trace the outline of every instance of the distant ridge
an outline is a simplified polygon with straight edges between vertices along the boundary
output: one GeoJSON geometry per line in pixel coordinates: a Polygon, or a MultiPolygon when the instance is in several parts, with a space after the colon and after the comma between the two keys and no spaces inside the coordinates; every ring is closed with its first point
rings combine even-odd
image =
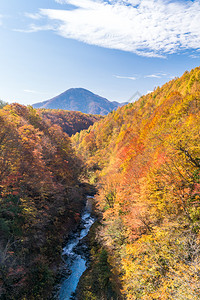
{"type": "Polygon", "coordinates": [[[119,107],[124,105],[128,103],[121,103],[114,101],[112,102],[91,92],[91,91],[81,88],[72,88],[53,98],[43,102],[36,103],[32,105],[35,108],[58,109],[73,111],[80,111],[84,113],[91,114],[95,114],[106,115],[113,110],[115,110],[119,107]]]}

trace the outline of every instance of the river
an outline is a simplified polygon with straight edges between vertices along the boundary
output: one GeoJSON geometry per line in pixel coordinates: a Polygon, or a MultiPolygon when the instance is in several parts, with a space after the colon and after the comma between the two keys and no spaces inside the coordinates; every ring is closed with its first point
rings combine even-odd
{"type": "Polygon", "coordinates": [[[65,279],[62,280],[58,298],[60,300],[66,300],[75,299],[74,297],[77,286],[81,276],[87,268],[88,258],[88,251],[87,246],[84,242],[83,239],[88,233],[92,225],[95,221],[95,218],[91,215],[92,211],[92,197],[88,196],[86,205],[84,210],[81,216],[81,220],[80,225],[76,232],[71,235],[67,243],[63,249],[62,257],[65,262],[66,266],[66,270],[65,279]]]}

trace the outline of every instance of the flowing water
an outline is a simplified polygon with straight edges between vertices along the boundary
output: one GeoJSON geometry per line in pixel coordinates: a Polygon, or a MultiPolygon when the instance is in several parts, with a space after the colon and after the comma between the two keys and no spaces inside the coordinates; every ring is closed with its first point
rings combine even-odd
{"type": "Polygon", "coordinates": [[[95,220],[95,218],[91,215],[92,209],[91,198],[93,197],[88,196],[86,206],[82,214],[81,219],[80,226],[78,230],[72,235],[63,250],[62,256],[66,264],[66,268],[67,272],[66,277],[61,284],[58,300],[65,300],[74,299],[73,296],[75,292],[80,278],[83,273],[87,268],[88,256],[88,251],[87,246],[82,239],[87,235],[91,227],[95,220]]]}

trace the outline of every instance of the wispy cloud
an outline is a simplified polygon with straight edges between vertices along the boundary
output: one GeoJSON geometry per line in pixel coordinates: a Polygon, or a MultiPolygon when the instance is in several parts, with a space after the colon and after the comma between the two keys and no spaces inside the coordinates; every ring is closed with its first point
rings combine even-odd
{"type": "Polygon", "coordinates": [[[200,57],[200,55],[191,54],[190,57],[194,59],[199,59],[200,57]]]}
{"type": "Polygon", "coordinates": [[[26,93],[35,94],[41,94],[39,95],[43,94],[47,94],[45,93],[33,90],[27,89],[22,90],[26,93]]]}
{"type": "Polygon", "coordinates": [[[25,13],[25,16],[28,18],[30,18],[34,20],[38,20],[42,18],[42,15],[39,13],[34,13],[36,14],[32,13],[25,13]]]}
{"type": "Polygon", "coordinates": [[[115,77],[121,79],[126,79],[135,80],[138,78],[136,77],[122,76],[116,75],[112,75],[115,77]]]}
{"type": "Polygon", "coordinates": [[[62,0],[55,0],[55,2],[60,4],[64,4],[68,1],[62,0]]]}
{"type": "Polygon", "coordinates": [[[165,77],[168,78],[172,78],[172,75],[168,73],[160,72],[159,72],[152,74],[144,75],[144,78],[159,78],[157,79],[165,77]]]}
{"type": "Polygon", "coordinates": [[[114,77],[122,79],[126,79],[137,80],[143,78],[150,78],[159,79],[164,77],[169,78],[174,78],[174,76],[173,76],[170,74],[169,74],[162,72],[157,72],[157,73],[145,75],[139,75],[129,76],[113,75],[114,77]]]}
{"type": "Polygon", "coordinates": [[[74,9],[66,10],[41,9],[39,13],[50,21],[59,21],[59,26],[53,28],[58,34],[66,38],[72,38],[86,43],[103,47],[132,52],[141,55],[151,57],[164,57],[168,54],[176,53],[188,49],[200,49],[200,2],[190,0],[186,1],[168,0],[108,0],[56,0],[56,2],[70,4],[76,7],[74,9]]]}
{"type": "Polygon", "coordinates": [[[40,25],[30,24],[28,29],[13,29],[13,31],[25,33],[32,33],[42,31],[55,30],[55,26],[50,24],[44,25],[40,25]]]}
{"type": "Polygon", "coordinates": [[[160,75],[152,74],[150,75],[145,75],[144,78],[161,78],[161,76],[160,75]]]}

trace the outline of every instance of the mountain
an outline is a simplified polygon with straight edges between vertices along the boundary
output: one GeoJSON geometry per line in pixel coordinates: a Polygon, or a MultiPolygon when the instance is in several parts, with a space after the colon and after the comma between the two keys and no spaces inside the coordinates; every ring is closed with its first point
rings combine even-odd
{"type": "Polygon", "coordinates": [[[33,104],[32,106],[35,108],[59,109],[74,111],[80,111],[84,113],[91,114],[95,114],[106,115],[113,110],[115,110],[119,107],[128,103],[119,103],[115,101],[111,102],[105,98],[99,96],[93,93],[88,90],[81,88],[72,88],[53,98],[43,102],[33,104]]]}

